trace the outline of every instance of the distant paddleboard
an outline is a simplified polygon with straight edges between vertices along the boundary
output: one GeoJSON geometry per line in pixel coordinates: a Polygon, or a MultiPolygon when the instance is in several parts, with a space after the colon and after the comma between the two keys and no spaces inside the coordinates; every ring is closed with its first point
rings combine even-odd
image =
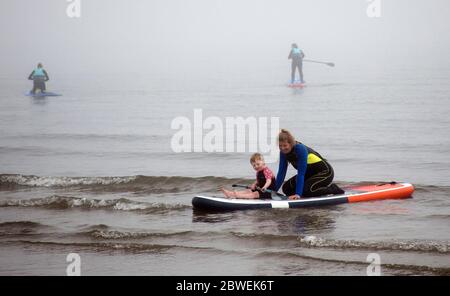
{"type": "Polygon", "coordinates": [[[296,82],[290,83],[289,82],[288,87],[293,88],[301,89],[307,86],[306,85],[306,84],[299,81],[294,81],[296,82]]]}
{"type": "Polygon", "coordinates": [[[35,97],[50,97],[61,96],[61,94],[59,94],[51,92],[38,92],[34,94],[33,94],[30,92],[29,92],[25,94],[26,96],[35,97]]]}

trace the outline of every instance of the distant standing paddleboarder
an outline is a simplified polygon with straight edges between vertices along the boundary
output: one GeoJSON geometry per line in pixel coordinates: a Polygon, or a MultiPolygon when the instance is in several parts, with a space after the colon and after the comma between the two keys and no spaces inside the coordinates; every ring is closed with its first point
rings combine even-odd
{"type": "Polygon", "coordinates": [[[303,59],[305,56],[303,52],[298,46],[295,42],[291,46],[291,50],[289,54],[288,59],[292,59],[291,70],[291,83],[293,84],[295,81],[295,73],[297,68],[298,68],[299,76],[301,84],[302,83],[304,83],[303,73],[302,69],[303,59]]]}

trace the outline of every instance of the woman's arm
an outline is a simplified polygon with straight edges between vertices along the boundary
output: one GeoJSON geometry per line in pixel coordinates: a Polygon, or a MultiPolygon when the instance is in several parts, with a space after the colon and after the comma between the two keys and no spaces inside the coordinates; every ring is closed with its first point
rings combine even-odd
{"type": "Polygon", "coordinates": [[[284,154],[280,152],[280,160],[279,167],[276,180],[276,191],[278,191],[281,187],[285,179],[286,174],[287,170],[287,162],[286,158],[284,154]]]}
{"type": "Polygon", "coordinates": [[[265,177],[266,181],[264,185],[261,189],[265,190],[272,184],[272,180],[274,177],[272,171],[267,167],[266,167],[263,172],[265,177]]]}
{"type": "Polygon", "coordinates": [[[307,164],[308,152],[306,148],[303,144],[297,144],[295,147],[298,158],[297,163],[297,168],[296,189],[296,193],[298,196],[302,196],[304,184],[304,179],[306,172],[307,164]]]}

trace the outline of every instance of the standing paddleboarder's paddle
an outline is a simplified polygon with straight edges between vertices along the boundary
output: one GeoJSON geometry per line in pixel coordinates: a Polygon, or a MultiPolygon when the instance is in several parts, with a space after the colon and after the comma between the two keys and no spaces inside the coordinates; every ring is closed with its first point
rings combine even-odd
{"type": "Polygon", "coordinates": [[[330,62],[325,62],[313,60],[304,59],[303,61],[308,62],[317,63],[324,64],[331,67],[335,67],[335,64],[330,62]]]}

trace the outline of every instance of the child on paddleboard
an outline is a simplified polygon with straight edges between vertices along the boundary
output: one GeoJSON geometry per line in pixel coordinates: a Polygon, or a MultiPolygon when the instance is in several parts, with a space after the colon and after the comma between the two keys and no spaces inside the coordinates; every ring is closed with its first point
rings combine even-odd
{"type": "Polygon", "coordinates": [[[273,173],[266,165],[263,157],[260,153],[256,153],[251,156],[250,162],[252,166],[256,172],[256,180],[247,190],[239,191],[232,191],[221,188],[220,189],[224,194],[226,198],[253,199],[272,199],[271,192],[265,191],[268,189],[271,191],[275,191],[276,182],[275,177],[273,173]]]}

